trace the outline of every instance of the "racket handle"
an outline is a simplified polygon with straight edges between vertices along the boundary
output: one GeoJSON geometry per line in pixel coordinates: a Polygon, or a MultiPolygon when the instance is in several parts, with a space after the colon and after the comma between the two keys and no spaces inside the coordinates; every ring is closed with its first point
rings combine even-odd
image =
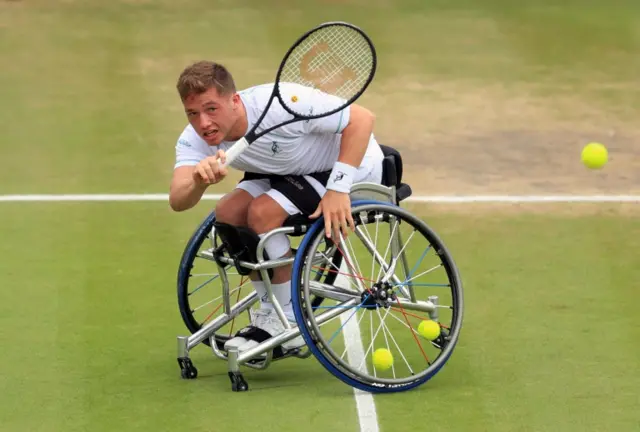
{"type": "Polygon", "coordinates": [[[231,146],[225,153],[226,158],[225,162],[223,166],[226,167],[230,165],[249,145],[248,141],[243,137],[231,146]]]}

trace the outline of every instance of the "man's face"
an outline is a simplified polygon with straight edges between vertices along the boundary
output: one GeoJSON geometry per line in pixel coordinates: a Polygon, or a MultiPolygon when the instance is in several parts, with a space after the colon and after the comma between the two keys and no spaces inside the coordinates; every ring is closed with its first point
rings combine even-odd
{"type": "Polygon", "coordinates": [[[238,118],[238,112],[239,97],[236,93],[229,95],[219,95],[214,87],[201,94],[190,94],[183,103],[187,117],[190,123],[199,135],[206,141],[208,145],[214,146],[218,145],[223,141],[238,118]]]}

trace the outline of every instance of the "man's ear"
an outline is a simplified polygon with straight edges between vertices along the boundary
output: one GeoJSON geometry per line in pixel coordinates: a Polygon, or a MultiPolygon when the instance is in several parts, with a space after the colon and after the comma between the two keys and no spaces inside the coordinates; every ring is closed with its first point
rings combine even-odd
{"type": "Polygon", "coordinates": [[[240,105],[240,97],[238,93],[234,93],[232,97],[232,105],[234,110],[238,109],[240,105]]]}

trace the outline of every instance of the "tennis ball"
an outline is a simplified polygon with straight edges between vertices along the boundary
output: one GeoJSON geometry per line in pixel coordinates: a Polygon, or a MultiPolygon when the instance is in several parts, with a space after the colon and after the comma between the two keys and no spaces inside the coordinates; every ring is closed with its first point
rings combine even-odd
{"type": "Polygon", "coordinates": [[[298,101],[298,97],[294,95],[291,97],[292,102],[294,102],[294,103],[298,101]]]}
{"type": "Polygon", "coordinates": [[[373,364],[376,369],[381,370],[386,370],[390,368],[393,364],[393,356],[389,350],[384,348],[379,348],[374,351],[373,356],[373,364]]]}
{"type": "Polygon", "coordinates": [[[440,327],[438,323],[432,320],[424,320],[419,323],[418,329],[418,333],[427,339],[432,341],[436,339],[440,336],[441,331],[440,327]]]}
{"type": "Polygon", "coordinates": [[[607,163],[608,159],[608,153],[607,149],[604,145],[600,143],[593,142],[588,144],[583,148],[581,156],[583,164],[587,167],[591,169],[598,169],[603,167],[607,163]]]}

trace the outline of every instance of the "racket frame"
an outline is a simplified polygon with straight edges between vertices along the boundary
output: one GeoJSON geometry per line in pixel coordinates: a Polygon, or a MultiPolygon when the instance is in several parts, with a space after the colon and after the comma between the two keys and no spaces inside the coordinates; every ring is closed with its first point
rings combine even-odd
{"type": "Polygon", "coordinates": [[[277,72],[272,91],[269,97],[268,103],[252,128],[245,135],[245,136],[232,145],[226,152],[226,160],[224,166],[228,166],[241,153],[252,143],[262,136],[276,129],[297,121],[317,119],[329,116],[346,108],[358,99],[368,87],[373,80],[377,69],[377,56],[374,44],[368,35],[360,28],[350,23],[342,21],[330,21],[321,24],[307,31],[294,42],[283,57],[277,72]],[[305,40],[312,34],[320,30],[332,26],[339,26],[348,27],[356,31],[365,39],[371,51],[372,59],[372,64],[369,76],[361,89],[343,104],[333,110],[319,114],[311,115],[302,115],[291,110],[284,101],[279,89],[280,79],[288,59],[292,52],[305,40]],[[284,109],[294,117],[269,128],[262,130],[258,133],[255,132],[262,122],[275,98],[277,98],[284,109]]]}

